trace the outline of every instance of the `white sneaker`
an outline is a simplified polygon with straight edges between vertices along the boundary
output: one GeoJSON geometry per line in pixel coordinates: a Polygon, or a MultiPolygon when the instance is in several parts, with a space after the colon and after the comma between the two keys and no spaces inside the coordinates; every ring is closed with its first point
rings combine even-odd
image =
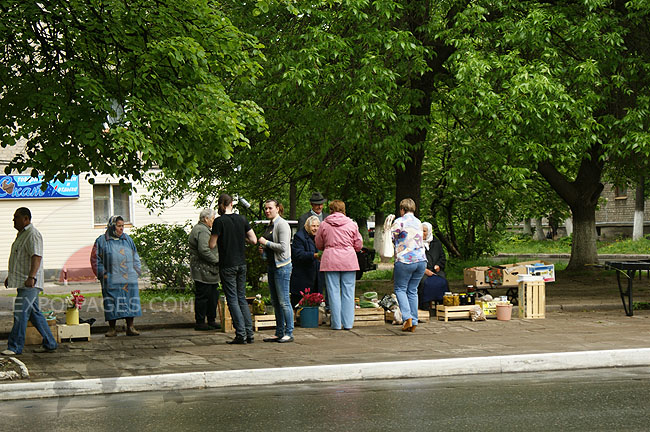
{"type": "Polygon", "coordinates": [[[7,356],[12,356],[17,355],[14,351],[7,349],[3,351],[0,354],[7,356]]]}

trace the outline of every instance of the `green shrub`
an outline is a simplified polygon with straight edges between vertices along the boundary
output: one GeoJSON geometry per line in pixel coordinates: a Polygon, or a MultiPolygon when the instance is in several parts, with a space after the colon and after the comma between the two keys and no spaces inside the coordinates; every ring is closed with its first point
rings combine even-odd
{"type": "Polygon", "coordinates": [[[134,229],[130,234],[136,245],[139,254],[148,271],[152,286],[156,288],[164,287],[170,289],[185,289],[193,286],[190,275],[189,262],[188,234],[190,223],[184,225],[150,224],[134,229]]]}

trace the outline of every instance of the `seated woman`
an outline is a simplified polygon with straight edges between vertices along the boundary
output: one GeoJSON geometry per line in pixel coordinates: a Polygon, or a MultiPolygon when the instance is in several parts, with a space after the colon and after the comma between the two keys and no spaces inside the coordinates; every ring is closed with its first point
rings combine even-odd
{"type": "Polygon", "coordinates": [[[420,309],[429,309],[430,302],[441,302],[445,292],[448,290],[448,284],[444,270],[446,263],[446,257],[441,242],[433,236],[431,223],[426,222],[422,223],[424,241],[427,261],[427,267],[424,275],[420,283],[418,292],[419,304],[420,309]]]}

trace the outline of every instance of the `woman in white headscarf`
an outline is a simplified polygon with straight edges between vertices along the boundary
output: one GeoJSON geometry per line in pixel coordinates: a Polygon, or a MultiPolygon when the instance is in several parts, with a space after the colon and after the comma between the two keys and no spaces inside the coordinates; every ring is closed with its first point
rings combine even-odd
{"type": "Polygon", "coordinates": [[[419,307],[422,309],[429,309],[428,304],[432,301],[441,302],[444,294],[448,289],[448,284],[444,270],[446,263],[446,257],[441,243],[437,238],[433,236],[431,223],[423,222],[422,225],[425,250],[425,254],[427,259],[427,267],[419,286],[418,295],[419,307]]]}

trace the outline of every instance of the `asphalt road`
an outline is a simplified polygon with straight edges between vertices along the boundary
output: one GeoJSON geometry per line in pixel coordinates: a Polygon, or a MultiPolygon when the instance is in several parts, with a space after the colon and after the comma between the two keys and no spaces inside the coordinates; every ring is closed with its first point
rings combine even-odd
{"type": "Polygon", "coordinates": [[[628,368],[584,371],[453,377],[419,380],[397,380],[317,384],[286,385],[269,387],[138,393],[101,396],[87,396],[6,402],[2,402],[0,430],[97,431],[201,430],[214,431],[345,431],[459,430],[496,431],[523,430],[529,431],[568,430],[586,431],[647,430],[650,411],[650,368],[628,368]]]}

